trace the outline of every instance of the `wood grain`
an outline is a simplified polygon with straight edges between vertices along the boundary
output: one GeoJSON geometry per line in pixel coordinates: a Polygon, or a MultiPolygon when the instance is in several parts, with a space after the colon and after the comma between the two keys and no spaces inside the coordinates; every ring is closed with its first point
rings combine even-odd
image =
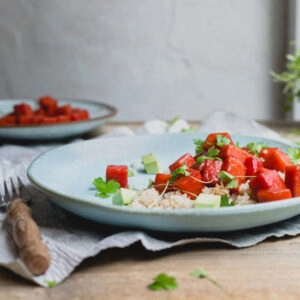
{"type": "Polygon", "coordinates": [[[147,251],[138,244],[125,249],[115,249],[107,250],[95,257],[84,261],[70,277],[56,287],[47,289],[36,286],[0,267],[0,299],[7,299],[19,297],[23,299],[65,299],[67,294],[69,299],[196,299],[202,297],[209,299],[299,299],[300,293],[298,282],[300,275],[300,237],[269,240],[251,248],[239,249],[230,248],[221,244],[195,244],[155,253],[147,251]],[[163,272],[176,277],[179,285],[178,290],[156,292],[148,290],[147,286],[157,274],[163,272]],[[216,280],[221,284],[223,288],[217,287],[207,280],[194,278],[189,275],[190,271],[199,267],[203,268],[216,280]]]}
{"type": "Polygon", "coordinates": [[[50,255],[47,247],[43,241],[41,237],[40,230],[33,218],[31,210],[24,200],[20,198],[13,200],[8,206],[7,211],[7,217],[8,221],[12,227],[13,237],[15,242],[19,249],[19,254],[21,258],[31,273],[35,275],[40,275],[46,272],[50,265],[50,255]]]}

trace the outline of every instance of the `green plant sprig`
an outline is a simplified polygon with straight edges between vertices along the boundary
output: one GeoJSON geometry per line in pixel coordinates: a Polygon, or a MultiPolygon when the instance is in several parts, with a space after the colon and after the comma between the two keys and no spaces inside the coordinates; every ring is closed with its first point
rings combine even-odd
{"type": "Polygon", "coordinates": [[[215,285],[221,288],[222,288],[222,285],[208,275],[207,271],[202,268],[195,270],[190,272],[190,274],[192,277],[206,279],[208,280],[215,285]]]}
{"type": "Polygon", "coordinates": [[[286,69],[281,73],[277,73],[272,70],[270,74],[274,82],[285,84],[284,85],[283,93],[287,95],[286,102],[284,108],[287,111],[291,110],[293,101],[295,99],[300,99],[300,84],[299,86],[300,80],[300,49],[295,49],[294,54],[286,54],[286,69]]]}
{"type": "Polygon", "coordinates": [[[96,177],[92,183],[95,187],[97,190],[95,195],[101,198],[107,198],[112,194],[116,193],[119,188],[120,188],[120,184],[116,181],[111,179],[112,180],[105,181],[103,178],[99,177],[97,179],[96,177]]]}

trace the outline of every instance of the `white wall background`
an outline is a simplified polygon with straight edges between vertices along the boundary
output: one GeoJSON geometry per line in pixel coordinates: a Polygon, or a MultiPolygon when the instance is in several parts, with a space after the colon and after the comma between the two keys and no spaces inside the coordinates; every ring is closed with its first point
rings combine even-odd
{"type": "Polygon", "coordinates": [[[287,1],[275,0],[87,0],[0,0],[0,98],[38,97],[45,94],[63,97],[87,98],[109,103],[117,107],[119,111],[115,121],[141,120],[157,118],[170,119],[177,115],[189,120],[200,120],[213,110],[225,109],[250,118],[261,119],[273,119],[283,117],[281,88],[273,82],[269,75],[270,68],[281,72],[287,44],[287,1]]]}

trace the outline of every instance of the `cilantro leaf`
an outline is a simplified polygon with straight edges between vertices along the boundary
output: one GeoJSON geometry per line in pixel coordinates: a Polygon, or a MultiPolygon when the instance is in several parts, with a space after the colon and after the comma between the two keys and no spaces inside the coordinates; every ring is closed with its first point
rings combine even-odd
{"type": "Polygon", "coordinates": [[[206,271],[202,268],[198,269],[197,269],[190,272],[190,275],[193,277],[206,278],[208,275],[206,271]]]}
{"type": "Polygon", "coordinates": [[[221,288],[222,287],[217,281],[210,277],[206,271],[202,268],[198,269],[197,269],[190,272],[190,275],[193,277],[199,278],[203,278],[208,280],[215,285],[221,288]]]}
{"type": "Polygon", "coordinates": [[[207,159],[220,160],[222,159],[218,157],[220,150],[216,148],[212,147],[210,148],[209,148],[206,155],[200,155],[196,158],[196,162],[199,164],[200,164],[206,160],[207,159]]]}
{"type": "Polygon", "coordinates": [[[235,177],[229,173],[225,171],[220,171],[218,175],[218,178],[223,182],[229,181],[233,179],[235,177]]]}
{"type": "Polygon", "coordinates": [[[201,164],[203,162],[207,159],[207,156],[205,155],[199,155],[198,157],[197,155],[196,162],[197,164],[201,164]]]}
{"type": "Polygon", "coordinates": [[[195,152],[197,153],[195,154],[201,153],[205,150],[203,149],[204,141],[199,139],[195,139],[193,140],[196,147],[195,152]]]}
{"type": "Polygon", "coordinates": [[[291,148],[287,149],[287,154],[291,160],[294,164],[299,164],[300,162],[300,148],[296,149],[294,148],[291,148]]]}
{"type": "Polygon", "coordinates": [[[53,287],[57,285],[57,282],[55,280],[49,281],[51,280],[45,280],[45,282],[48,286],[49,287],[53,287]]]}
{"type": "Polygon", "coordinates": [[[238,183],[236,179],[237,178],[233,178],[233,179],[226,183],[226,187],[230,189],[231,188],[237,188],[238,187],[238,183]]]}
{"type": "Polygon", "coordinates": [[[218,134],[216,138],[217,140],[216,145],[221,147],[226,145],[230,144],[230,140],[226,137],[222,135],[218,134]]]}
{"type": "Polygon", "coordinates": [[[259,143],[251,142],[246,145],[247,150],[254,154],[256,156],[258,155],[263,148],[267,148],[269,146],[265,143],[259,143]]]}
{"type": "Polygon", "coordinates": [[[169,180],[170,184],[171,183],[175,180],[178,175],[183,175],[187,176],[190,175],[190,172],[187,171],[187,167],[185,164],[183,165],[182,166],[178,168],[173,171],[169,180]]]}
{"type": "Polygon", "coordinates": [[[220,171],[220,174],[219,172],[218,177],[221,181],[221,182],[225,183],[227,188],[234,188],[238,187],[238,183],[235,177],[229,173],[225,171],[220,171]]]}
{"type": "Polygon", "coordinates": [[[112,179],[106,182],[100,177],[97,178],[96,177],[92,183],[96,188],[97,189],[96,196],[103,198],[107,198],[112,194],[116,193],[119,188],[120,188],[120,184],[117,181],[113,180],[112,179]]]}
{"type": "Polygon", "coordinates": [[[226,195],[222,195],[221,198],[221,202],[220,206],[223,207],[229,206],[233,206],[236,204],[232,201],[230,201],[230,199],[229,195],[225,194],[226,195]]]}
{"type": "Polygon", "coordinates": [[[169,276],[164,273],[161,273],[155,277],[153,283],[149,285],[148,286],[149,289],[157,291],[162,290],[172,290],[178,288],[178,285],[175,277],[169,276]]]}
{"type": "Polygon", "coordinates": [[[210,158],[217,158],[217,157],[219,154],[220,150],[216,148],[209,148],[207,152],[207,156],[210,158]]]}

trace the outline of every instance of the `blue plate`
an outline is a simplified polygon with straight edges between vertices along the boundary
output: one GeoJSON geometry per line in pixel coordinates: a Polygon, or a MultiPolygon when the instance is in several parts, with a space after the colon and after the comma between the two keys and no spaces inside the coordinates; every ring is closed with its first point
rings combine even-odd
{"type": "MultiPolygon", "coordinates": [[[[0,137],[10,139],[35,140],[46,140],[67,138],[81,135],[90,131],[102,125],[117,113],[117,109],[107,104],[101,103],[95,101],[63,98],[65,99],[57,99],[59,105],[71,104],[74,107],[88,110],[91,119],[81,121],[65,123],[33,125],[11,126],[0,126],[0,137]]],[[[5,115],[13,111],[13,106],[22,103],[27,103],[35,110],[38,106],[37,100],[31,99],[0,99],[0,117],[5,115]]]]}
{"type": "MultiPolygon", "coordinates": [[[[195,148],[193,139],[203,139],[208,135],[203,133],[181,133],[177,134],[154,135],[113,138],[102,138],[75,143],[53,149],[34,160],[28,168],[28,176],[31,182],[47,196],[53,202],[63,208],[82,217],[102,223],[114,225],[152,230],[175,232],[218,232],[245,229],[269,224],[290,218],[300,213],[300,198],[250,205],[207,209],[175,209],[171,210],[155,209],[139,209],[112,205],[112,198],[103,199],[96,197],[92,182],[98,176],[105,178],[105,169],[108,164],[125,164],[140,163],[142,155],[152,152],[156,154],[162,172],[167,170],[168,165],[184,153],[194,153],[195,148]]],[[[266,143],[271,147],[279,147],[285,150],[291,146],[286,144],[263,138],[232,135],[234,142],[239,142],[241,147],[249,142],[261,142],[266,143]]],[[[143,172],[139,172],[134,176],[129,178],[129,186],[141,189],[147,187],[150,179],[154,179],[154,175],[148,175],[143,172]]]]}

